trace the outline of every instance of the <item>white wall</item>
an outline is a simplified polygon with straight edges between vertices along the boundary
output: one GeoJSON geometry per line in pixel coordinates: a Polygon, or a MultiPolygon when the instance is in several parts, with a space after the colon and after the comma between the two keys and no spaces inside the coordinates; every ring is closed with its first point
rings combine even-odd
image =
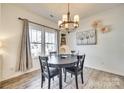
{"type": "Polygon", "coordinates": [[[68,39],[68,45],[72,48],[70,49],[75,49],[77,52],[78,50],[82,53],[85,53],[86,55],[85,67],[86,66],[87,66],[101,70],[118,74],[124,76],[124,11],[124,6],[122,6],[109,10],[96,14],[90,17],[86,18],[80,22],[80,27],[76,30],[79,31],[83,31],[91,28],[91,24],[94,20],[98,19],[102,20],[103,24],[107,25],[111,25],[112,30],[111,31],[111,32],[106,33],[102,33],[99,31],[97,31],[98,39],[97,38],[98,42],[97,45],[79,45],[81,46],[76,45],[76,32],[69,34],[68,39]]]}
{"type": "MultiPolygon", "coordinates": [[[[2,30],[0,32],[0,40],[1,38],[4,42],[4,46],[3,61],[3,80],[17,75],[21,74],[23,73],[15,72],[16,63],[18,58],[19,47],[20,41],[22,30],[22,21],[17,19],[19,17],[26,18],[35,22],[39,23],[53,27],[56,27],[57,25],[50,21],[40,16],[23,9],[23,8],[17,6],[13,4],[2,4],[2,30]]],[[[37,69],[38,63],[34,63],[35,67],[31,70],[36,69],[37,69]]]]}

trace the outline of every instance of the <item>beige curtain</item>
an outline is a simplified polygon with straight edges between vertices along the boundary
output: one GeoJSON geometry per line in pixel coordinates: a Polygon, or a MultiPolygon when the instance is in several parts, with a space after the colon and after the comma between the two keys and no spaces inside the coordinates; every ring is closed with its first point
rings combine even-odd
{"type": "Polygon", "coordinates": [[[21,43],[20,56],[19,60],[17,64],[17,71],[22,71],[23,72],[28,70],[32,68],[32,60],[31,53],[30,44],[29,29],[29,24],[27,19],[24,19],[23,22],[23,29],[21,43]]]}

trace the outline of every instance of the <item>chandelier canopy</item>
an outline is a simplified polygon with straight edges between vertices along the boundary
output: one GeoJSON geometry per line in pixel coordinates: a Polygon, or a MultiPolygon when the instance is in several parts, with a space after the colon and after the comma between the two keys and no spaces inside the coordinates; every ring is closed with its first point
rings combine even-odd
{"type": "Polygon", "coordinates": [[[63,19],[58,21],[58,26],[63,32],[63,30],[66,31],[70,32],[74,30],[75,28],[79,27],[79,15],[75,15],[74,18],[74,20],[72,22],[70,13],[69,8],[69,3],[68,5],[68,11],[66,15],[65,13],[62,17],[62,18],[63,19]]]}

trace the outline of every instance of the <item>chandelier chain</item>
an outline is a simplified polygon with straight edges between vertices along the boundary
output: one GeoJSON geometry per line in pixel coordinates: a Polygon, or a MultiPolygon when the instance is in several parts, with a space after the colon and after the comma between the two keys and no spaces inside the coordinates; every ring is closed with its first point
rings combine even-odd
{"type": "Polygon", "coordinates": [[[71,21],[70,9],[70,4],[68,2],[68,8],[67,19],[69,21],[71,21]]]}
{"type": "Polygon", "coordinates": [[[70,12],[69,9],[69,2],[68,5],[68,12],[70,12]]]}

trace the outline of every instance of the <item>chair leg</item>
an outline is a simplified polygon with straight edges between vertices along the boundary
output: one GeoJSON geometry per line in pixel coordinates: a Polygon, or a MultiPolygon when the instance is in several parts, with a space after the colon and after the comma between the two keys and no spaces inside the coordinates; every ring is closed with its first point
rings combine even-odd
{"type": "Polygon", "coordinates": [[[71,79],[73,77],[72,73],[71,75],[71,79]]]}
{"type": "Polygon", "coordinates": [[[63,68],[63,72],[65,72],[65,68],[63,68]]]}
{"type": "Polygon", "coordinates": [[[50,85],[51,79],[49,77],[48,82],[48,89],[50,89],[50,85]]]}
{"type": "Polygon", "coordinates": [[[83,78],[83,72],[81,72],[81,76],[82,84],[84,83],[83,78]]]}
{"type": "Polygon", "coordinates": [[[75,77],[76,87],[78,90],[78,81],[77,74],[76,72],[75,77]]]}
{"type": "Polygon", "coordinates": [[[63,74],[65,74],[64,78],[64,82],[66,82],[66,72],[67,74],[66,70],[65,73],[63,74]]]}
{"type": "Polygon", "coordinates": [[[41,89],[43,86],[44,76],[42,74],[41,83],[41,89]]]}

